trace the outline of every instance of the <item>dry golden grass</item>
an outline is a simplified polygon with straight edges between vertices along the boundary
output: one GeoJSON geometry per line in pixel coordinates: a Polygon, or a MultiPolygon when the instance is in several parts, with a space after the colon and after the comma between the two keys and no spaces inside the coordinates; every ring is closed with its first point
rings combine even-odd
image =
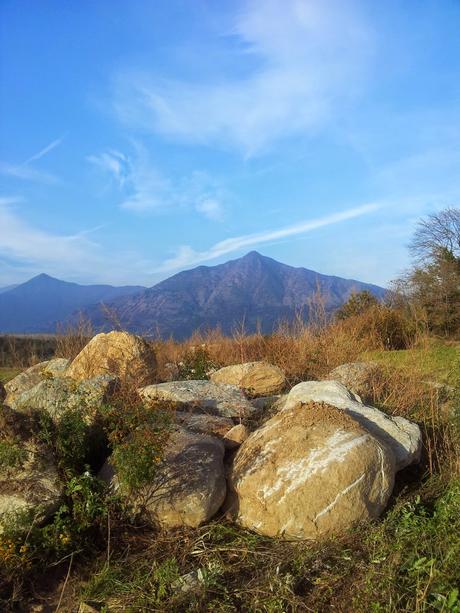
{"type": "MultiPolygon", "coordinates": [[[[195,531],[179,530],[171,534],[157,533],[144,526],[132,525],[123,517],[119,527],[112,511],[108,512],[109,535],[101,536],[96,550],[77,555],[71,573],[67,559],[61,564],[62,572],[71,575],[66,594],[70,608],[81,599],[112,610],[167,611],[228,611],[247,610],[268,611],[398,611],[428,611],[438,597],[452,600],[452,587],[458,579],[458,568],[449,562],[458,550],[457,530],[453,522],[457,515],[460,469],[459,429],[454,397],[449,399],[445,389],[432,384],[436,379],[419,357],[432,343],[422,335],[415,335],[410,323],[404,324],[399,315],[380,307],[362,315],[339,322],[329,322],[319,307],[313,322],[307,325],[299,318],[292,324],[281,325],[272,335],[246,334],[243,324],[228,338],[218,330],[193,335],[185,342],[152,340],[158,363],[158,382],[168,377],[168,364],[178,364],[199,354],[202,361],[218,367],[262,359],[283,369],[291,386],[302,380],[323,379],[334,367],[347,362],[364,360],[374,352],[390,353],[388,349],[406,347],[404,364],[385,363],[375,371],[370,382],[368,402],[391,414],[404,416],[417,422],[423,430],[424,450],[421,465],[400,472],[388,513],[374,525],[358,528],[343,537],[318,544],[290,544],[257,536],[228,524],[222,517],[195,531]],[[203,570],[206,584],[201,595],[187,600],[174,585],[178,577],[198,568],[203,570]],[[432,574],[427,579],[419,569],[427,559],[440,580],[428,591],[432,574]],[[430,516],[432,506],[439,505],[440,511],[430,516]],[[396,604],[385,609],[390,600],[396,604]],[[418,573],[415,582],[412,568],[418,573]]],[[[83,321],[77,330],[68,330],[59,337],[56,355],[73,358],[94,333],[83,321]]],[[[120,386],[115,403],[123,412],[138,406],[136,384],[120,386]]],[[[63,590],[57,574],[52,585],[40,588],[42,601],[55,604],[62,599],[63,590]]],[[[32,581],[33,591],[42,583],[32,581]]]]}

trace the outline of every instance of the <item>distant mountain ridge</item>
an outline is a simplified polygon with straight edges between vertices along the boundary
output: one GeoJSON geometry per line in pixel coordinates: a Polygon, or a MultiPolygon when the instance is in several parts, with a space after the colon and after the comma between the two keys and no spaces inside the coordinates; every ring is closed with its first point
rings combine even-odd
{"type": "Polygon", "coordinates": [[[70,319],[76,311],[92,305],[108,302],[118,297],[146,289],[142,286],[135,286],[115,287],[108,285],[81,285],[59,280],[45,274],[41,274],[26,282],[9,289],[0,290],[0,332],[7,333],[54,333],[59,323],[70,319]]]}
{"type": "Polygon", "coordinates": [[[149,336],[184,338],[196,331],[219,326],[226,335],[243,322],[247,332],[253,332],[258,328],[264,333],[271,333],[281,320],[292,320],[300,311],[307,319],[312,298],[319,289],[325,298],[327,311],[331,312],[345,302],[353,291],[368,290],[381,300],[386,290],[378,286],[354,280],[320,274],[311,270],[289,266],[253,251],[240,258],[215,266],[202,266],[176,274],[150,288],[139,286],[81,285],[59,280],[42,273],[25,283],[0,291],[0,333],[54,333],[60,324],[74,324],[81,315],[91,321],[96,331],[112,329],[118,324],[128,331],[149,336]]]}
{"type": "MultiPolygon", "coordinates": [[[[216,266],[200,266],[194,269],[181,272],[144,291],[115,299],[106,305],[108,311],[113,314],[113,320],[119,322],[123,328],[135,333],[165,338],[172,336],[177,339],[187,338],[196,330],[219,326],[225,334],[231,333],[243,320],[247,332],[254,332],[258,327],[264,333],[271,333],[281,320],[292,320],[300,310],[308,318],[309,304],[318,288],[325,297],[327,310],[331,312],[345,302],[353,291],[368,290],[381,300],[386,290],[376,285],[325,275],[303,268],[291,267],[253,251],[242,257],[216,266]]],[[[93,322],[96,329],[110,329],[111,323],[101,309],[93,306],[84,310],[84,315],[93,322]]]]}

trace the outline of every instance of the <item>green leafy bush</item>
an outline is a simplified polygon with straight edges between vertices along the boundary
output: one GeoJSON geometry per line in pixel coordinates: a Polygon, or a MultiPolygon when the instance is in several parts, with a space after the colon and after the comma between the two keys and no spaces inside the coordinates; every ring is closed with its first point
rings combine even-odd
{"type": "Polygon", "coordinates": [[[162,459],[164,446],[169,436],[172,414],[171,407],[164,403],[157,403],[145,408],[142,404],[135,404],[130,406],[122,405],[105,406],[102,410],[102,421],[112,453],[111,460],[116,470],[122,488],[131,491],[138,489],[152,481],[158,466],[162,459]]]}
{"type": "Polygon", "coordinates": [[[0,469],[15,468],[20,467],[26,460],[28,456],[27,450],[23,447],[19,441],[12,440],[0,441],[0,469]]]}
{"type": "Polygon", "coordinates": [[[90,466],[96,466],[107,449],[107,442],[102,429],[96,421],[93,425],[88,424],[82,411],[74,410],[67,410],[61,416],[58,422],[54,421],[48,413],[40,412],[40,426],[39,437],[51,450],[55,460],[65,479],[69,479],[82,473],[90,466]]]}
{"type": "Polygon", "coordinates": [[[209,374],[220,367],[210,358],[209,353],[205,347],[200,347],[187,351],[179,365],[179,380],[205,380],[209,379],[209,374]]]}

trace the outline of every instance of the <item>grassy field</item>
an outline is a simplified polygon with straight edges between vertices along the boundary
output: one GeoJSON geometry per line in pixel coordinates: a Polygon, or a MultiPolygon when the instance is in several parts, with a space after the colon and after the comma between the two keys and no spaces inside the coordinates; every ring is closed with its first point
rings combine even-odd
{"type": "Polygon", "coordinates": [[[20,373],[22,369],[16,368],[4,367],[0,367],[0,382],[4,384],[6,383],[20,373]]]}
{"type": "Polygon", "coordinates": [[[383,351],[365,352],[362,357],[367,360],[374,360],[384,365],[411,370],[416,369],[424,376],[440,383],[455,385],[460,380],[460,343],[444,343],[441,341],[432,341],[424,347],[419,347],[410,349],[395,351],[383,351]]]}

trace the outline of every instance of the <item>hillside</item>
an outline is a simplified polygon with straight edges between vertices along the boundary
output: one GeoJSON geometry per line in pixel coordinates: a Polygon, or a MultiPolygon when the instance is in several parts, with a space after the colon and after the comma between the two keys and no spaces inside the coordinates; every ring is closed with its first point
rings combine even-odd
{"type": "MultiPolygon", "coordinates": [[[[326,307],[330,312],[344,303],[353,291],[368,290],[381,299],[385,292],[383,288],[358,281],[320,274],[311,270],[289,266],[253,251],[242,257],[217,266],[200,266],[192,270],[181,272],[144,291],[114,300],[107,305],[115,320],[130,332],[181,339],[191,335],[196,330],[221,326],[223,333],[229,333],[244,320],[245,328],[248,332],[254,332],[259,322],[263,333],[271,333],[279,320],[292,319],[299,310],[308,317],[309,304],[319,288],[326,299],[326,307]]],[[[85,314],[93,323],[96,329],[110,328],[112,323],[97,305],[85,310],[85,314]]]]}
{"type": "Polygon", "coordinates": [[[81,285],[56,279],[46,274],[41,274],[26,282],[0,293],[0,332],[7,333],[52,333],[56,331],[57,324],[69,318],[71,314],[92,304],[110,301],[119,296],[131,294],[145,288],[138,286],[115,287],[108,285],[81,285]]]}

